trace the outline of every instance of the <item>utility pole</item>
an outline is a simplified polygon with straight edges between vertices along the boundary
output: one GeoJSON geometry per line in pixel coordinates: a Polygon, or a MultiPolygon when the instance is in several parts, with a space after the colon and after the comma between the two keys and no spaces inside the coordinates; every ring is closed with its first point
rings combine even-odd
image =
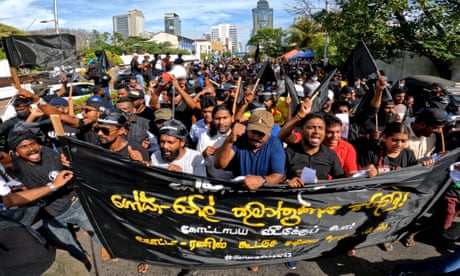
{"type": "Polygon", "coordinates": [[[57,0],[54,0],[54,18],[55,30],[56,34],[59,34],[59,30],[58,13],[57,4],[57,0]]]}
{"type": "MultiPolygon", "coordinates": [[[[324,67],[326,67],[328,63],[328,51],[329,39],[328,32],[326,29],[325,34],[325,40],[324,57],[324,67]]],[[[329,9],[329,0],[326,0],[325,3],[326,6],[325,7],[326,12],[328,13],[329,9]]]]}

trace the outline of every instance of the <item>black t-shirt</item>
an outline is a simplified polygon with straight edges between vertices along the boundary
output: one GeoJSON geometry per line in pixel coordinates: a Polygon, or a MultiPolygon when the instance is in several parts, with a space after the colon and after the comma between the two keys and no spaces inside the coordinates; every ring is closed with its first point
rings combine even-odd
{"type": "Polygon", "coordinates": [[[414,153],[411,149],[404,148],[398,156],[394,158],[388,157],[384,151],[381,147],[374,150],[368,151],[367,155],[364,157],[363,164],[365,166],[372,164],[378,168],[380,172],[392,171],[393,170],[398,170],[402,168],[414,165],[418,163],[414,153]]]}
{"type": "Polygon", "coordinates": [[[134,58],[130,63],[132,73],[135,75],[138,74],[142,74],[142,70],[137,67],[141,64],[136,60],[134,58]]]}
{"type": "MultiPolygon", "coordinates": [[[[57,173],[63,169],[63,167],[61,163],[59,154],[55,152],[47,146],[42,146],[41,153],[41,162],[33,165],[21,158],[17,157],[13,158],[17,178],[29,189],[44,186],[53,180],[53,174],[57,173]]],[[[75,195],[75,192],[69,186],[64,186],[56,191],[38,200],[37,202],[41,207],[41,214],[45,217],[55,217],[65,212],[71,206],[71,197],[75,195]]]]}
{"type": "Polygon", "coordinates": [[[286,149],[286,174],[288,179],[297,176],[297,171],[307,167],[316,170],[316,175],[319,180],[327,180],[329,174],[333,179],[344,177],[344,173],[339,160],[335,152],[323,145],[320,145],[320,149],[316,154],[312,155],[306,154],[300,142],[295,144],[291,145],[286,149]]]}
{"type": "Polygon", "coordinates": [[[90,124],[83,125],[83,120],[80,120],[79,133],[77,134],[77,138],[83,141],[90,143],[94,145],[101,145],[99,138],[96,132],[92,130],[92,125],[90,124]]]}

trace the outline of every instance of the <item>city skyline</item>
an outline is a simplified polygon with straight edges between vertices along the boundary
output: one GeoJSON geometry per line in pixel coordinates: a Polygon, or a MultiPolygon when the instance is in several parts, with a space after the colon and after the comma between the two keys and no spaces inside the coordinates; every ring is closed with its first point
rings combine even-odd
{"type": "MultiPolygon", "coordinates": [[[[111,1],[111,5],[101,2],[83,0],[76,2],[58,0],[58,16],[60,28],[81,29],[89,31],[96,30],[100,32],[113,32],[113,16],[125,14],[130,10],[136,9],[143,12],[145,20],[145,32],[157,33],[164,31],[164,13],[175,13],[180,15],[183,36],[195,39],[200,37],[209,32],[211,27],[221,24],[229,24],[238,27],[238,41],[245,45],[249,39],[252,28],[252,9],[257,6],[257,0],[236,0],[228,2],[223,2],[218,5],[209,4],[209,1],[198,0],[193,2],[173,0],[166,2],[157,1],[153,3],[137,0],[132,1],[127,5],[125,1],[117,0],[111,1]]],[[[6,16],[0,17],[0,22],[25,31],[31,31],[54,27],[52,22],[54,9],[52,0],[35,1],[31,0],[18,1],[14,0],[5,0],[0,3],[0,8],[6,16]],[[44,20],[51,21],[45,24],[39,22],[44,20]]],[[[283,3],[290,0],[280,1],[271,0],[270,7],[274,9],[274,28],[280,28],[287,29],[292,23],[293,16],[285,11],[283,3]]]]}

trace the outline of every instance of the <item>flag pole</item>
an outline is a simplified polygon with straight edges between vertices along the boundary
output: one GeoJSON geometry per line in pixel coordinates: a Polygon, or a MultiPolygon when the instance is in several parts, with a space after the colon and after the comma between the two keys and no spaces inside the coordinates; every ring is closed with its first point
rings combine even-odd
{"type": "Polygon", "coordinates": [[[236,108],[239,94],[240,92],[242,78],[241,75],[238,79],[236,91],[232,108],[232,112],[233,116],[234,116],[236,112],[236,108]]]}

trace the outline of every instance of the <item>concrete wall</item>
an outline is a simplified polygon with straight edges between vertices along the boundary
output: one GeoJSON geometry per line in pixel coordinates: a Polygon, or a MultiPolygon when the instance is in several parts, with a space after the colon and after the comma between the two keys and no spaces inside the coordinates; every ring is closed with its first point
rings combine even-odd
{"type": "MultiPolygon", "coordinates": [[[[433,64],[428,58],[415,55],[408,54],[405,58],[398,59],[390,63],[386,63],[380,60],[376,60],[377,67],[381,70],[385,71],[385,73],[388,77],[389,80],[395,82],[399,79],[411,75],[429,75],[440,76],[436,68],[433,64]]],[[[460,82],[460,57],[453,62],[452,71],[452,76],[451,80],[458,82],[460,82]]]]}

